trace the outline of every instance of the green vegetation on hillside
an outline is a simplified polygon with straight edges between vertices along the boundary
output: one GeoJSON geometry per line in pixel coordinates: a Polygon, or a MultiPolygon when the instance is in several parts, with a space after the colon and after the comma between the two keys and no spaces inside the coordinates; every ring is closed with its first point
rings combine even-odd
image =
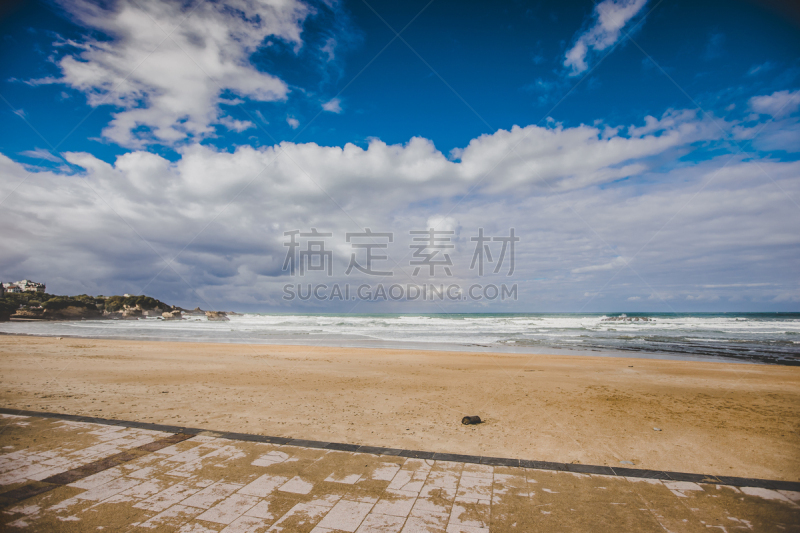
{"type": "Polygon", "coordinates": [[[83,294],[75,296],[64,296],[33,292],[24,292],[22,293],[7,293],[0,300],[0,315],[7,312],[12,314],[21,307],[26,308],[42,307],[49,310],[60,310],[68,307],[87,308],[101,311],[105,309],[110,312],[121,311],[127,306],[132,307],[138,306],[144,310],[159,308],[166,310],[172,307],[154,298],[147,296],[113,296],[106,298],[101,296],[95,297],[83,294]]]}
{"type": "Polygon", "coordinates": [[[112,296],[104,300],[100,299],[105,303],[105,309],[111,312],[118,311],[124,309],[124,306],[134,307],[138,305],[143,310],[149,310],[157,308],[166,310],[172,307],[154,298],[147,296],[141,295],[139,296],[131,296],[127,297],[121,296],[112,296]]]}

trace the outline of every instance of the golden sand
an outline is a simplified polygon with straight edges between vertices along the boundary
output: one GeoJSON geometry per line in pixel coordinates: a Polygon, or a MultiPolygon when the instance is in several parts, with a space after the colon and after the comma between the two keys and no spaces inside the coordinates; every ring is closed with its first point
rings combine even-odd
{"type": "Polygon", "coordinates": [[[317,440],[443,452],[627,467],[625,460],[639,468],[800,481],[800,367],[599,357],[229,344],[213,344],[0,336],[3,407],[66,413],[317,440]],[[486,423],[465,427],[459,422],[464,415],[479,415],[486,423]]]}

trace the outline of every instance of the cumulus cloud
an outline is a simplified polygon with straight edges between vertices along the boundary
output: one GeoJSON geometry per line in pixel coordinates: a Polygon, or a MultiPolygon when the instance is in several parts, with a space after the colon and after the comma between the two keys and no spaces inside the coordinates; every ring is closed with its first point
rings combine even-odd
{"type": "Polygon", "coordinates": [[[647,0],[604,0],[595,6],[593,14],[593,22],[590,28],[578,36],[572,47],[566,52],[564,66],[570,69],[570,75],[577,75],[589,69],[587,57],[592,51],[602,51],[616,44],[620,38],[622,30],[629,21],[639,13],[646,4],[647,0]]]}
{"type": "Polygon", "coordinates": [[[286,120],[288,125],[293,129],[297,129],[298,128],[300,124],[299,120],[293,117],[289,116],[288,116],[286,120]]]}
{"type": "Polygon", "coordinates": [[[256,101],[278,101],[286,99],[289,89],[287,84],[276,76],[258,70],[250,61],[250,56],[269,36],[301,47],[302,23],[312,10],[299,0],[241,0],[189,3],[172,0],[119,0],[100,4],[86,0],[62,0],[63,7],[79,24],[103,34],[103,38],[85,37],[82,41],[56,43],[57,47],[68,51],[58,61],[61,77],[34,80],[29,83],[63,83],[85,93],[90,106],[111,105],[118,109],[109,125],[103,131],[104,137],[122,146],[143,147],[151,143],[174,144],[192,137],[197,140],[213,133],[213,123],[241,131],[251,125],[224,116],[219,108],[222,93],[227,92],[256,101]]]}
{"type": "Polygon", "coordinates": [[[281,309],[282,284],[296,281],[281,269],[286,255],[284,231],[317,229],[333,233],[328,246],[334,253],[334,277],[323,282],[355,282],[343,276],[352,251],[344,233],[365,230],[394,232],[395,238],[381,267],[393,268],[400,283],[423,282],[409,277],[410,231],[431,228],[455,230],[451,281],[466,286],[481,279],[470,267],[473,237],[481,226],[489,236],[503,236],[513,227],[519,237],[514,278],[495,281],[520,283],[520,309],[581,308],[584,293],[598,294],[592,304],[603,308],[634,294],[660,294],[650,304],[663,306],[662,297],[698,306],[733,296],[770,301],[795,287],[790,265],[799,262],[800,235],[787,221],[796,218],[796,206],[786,195],[800,196],[800,162],[721,157],[663,168],[655,162],[672,150],[686,148],[708,135],[704,120],[674,110],[637,128],[601,126],[511,128],[477,138],[460,151],[460,162],[445,156],[427,139],[417,138],[392,146],[375,139],[365,148],[350,144],[341,147],[291,143],[226,151],[199,144],[182,146],[175,161],[147,151],[132,151],[109,163],[87,153],[64,153],[73,170],[32,169],[0,155],[0,199],[11,194],[0,212],[0,272],[10,278],[43,279],[56,293],[146,292],[185,306],[208,306],[190,287],[216,308],[281,309]],[[756,284],[767,281],[774,285],[732,286],[744,279],[756,284]],[[616,181],[620,174],[631,176],[625,183],[616,181]],[[172,259],[176,275],[164,262],[172,259]]]}
{"type": "Polygon", "coordinates": [[[340,114],[342,111],[340,98],[334,98],[329,101],[323,104],[322,105],[323,110],[334,113],[340,114]]]}
{"type": "Polygon", "coordinates": [[[790,91],[784,90],[775,92],[769,95],[765,95],[753,97],[749,100],[749,106],[756,113],[769,115],[775,118],[781,118],[792,114],[796,112],[800,106],[800,90],[790,91]]]}

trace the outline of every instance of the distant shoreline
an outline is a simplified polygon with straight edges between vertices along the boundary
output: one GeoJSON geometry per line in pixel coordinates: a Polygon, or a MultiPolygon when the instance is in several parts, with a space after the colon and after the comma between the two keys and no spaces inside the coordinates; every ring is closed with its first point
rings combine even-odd
{"type": "Polygon", "coordinates": [[[0,324],[0,332],[53,336],[179,341],[224,344],[279,345],[324,345],[330,347],[375,348],[513,353],[545,353],[701,361],[756,362],[791,366],[800,365],[800,315],[751,314],[747,315],[692,314],[680,315],[650,315],[647,320],[636,316],[616,317],[603,314],[567,314],[393,315],[366,315],[232,314],[176,310],[162,314],[127,310],[123,317],[118,313],[98,320],[14,320],[0,324]]]}
{"type": "MultiPolygon", "coordinates": [[[[791,366],[797,366],[753,360],[746,360],[716,356],[694,356],[677,353],[663,353],[631,350],[619,351],[583,350],[579,349],[569,350],[549,347],[533,348],[468,344],[457,345],[453,344],[415,343],[409,341],[404,343],[375,340],[363,340],[359,342],[337,341],[330,339],[323,342],[279,340],[272,341],[252,342],[252,339],[240,340],[212,340],[205,338],[183,337],[179,338],[134,336],[130,335],[102,336],[67,334],[49,334],[6,332],[0,330],[0,336],[11,336],[97,340],[146,342],[190,343],[251,346],[304,347],[339,349],[345,348],[386,350],[415,352],[419,351],[430,352],[471,353],[506,355],[549,355],[575,357],[593,357],[716,363],[791,366]]],[[[58,322],[34,319],[26,322],[58,322]]],[[[76,322],[67,320],[62,322],[76,322]]]]}

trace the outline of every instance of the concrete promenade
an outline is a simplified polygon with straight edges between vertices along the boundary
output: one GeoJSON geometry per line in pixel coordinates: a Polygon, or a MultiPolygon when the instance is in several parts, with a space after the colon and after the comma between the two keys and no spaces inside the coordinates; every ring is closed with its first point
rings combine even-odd
{"type": "Polygon", "coordinates": [[[382,532],[627,531],[800,531],[800,492],[756,481],[750,486],[665,479],[670,476],[639,477],[590,473],[534,468],[400,455],[401,450],[348,451],[349,445],[329,445],[324,448],[313,442],[271,443],[243,435],[238,439],[206,431],[160,431],[127,425],[1,414],[0,427],[0,528],[7,531],[90,531],[273,532],[382,532]]]}

